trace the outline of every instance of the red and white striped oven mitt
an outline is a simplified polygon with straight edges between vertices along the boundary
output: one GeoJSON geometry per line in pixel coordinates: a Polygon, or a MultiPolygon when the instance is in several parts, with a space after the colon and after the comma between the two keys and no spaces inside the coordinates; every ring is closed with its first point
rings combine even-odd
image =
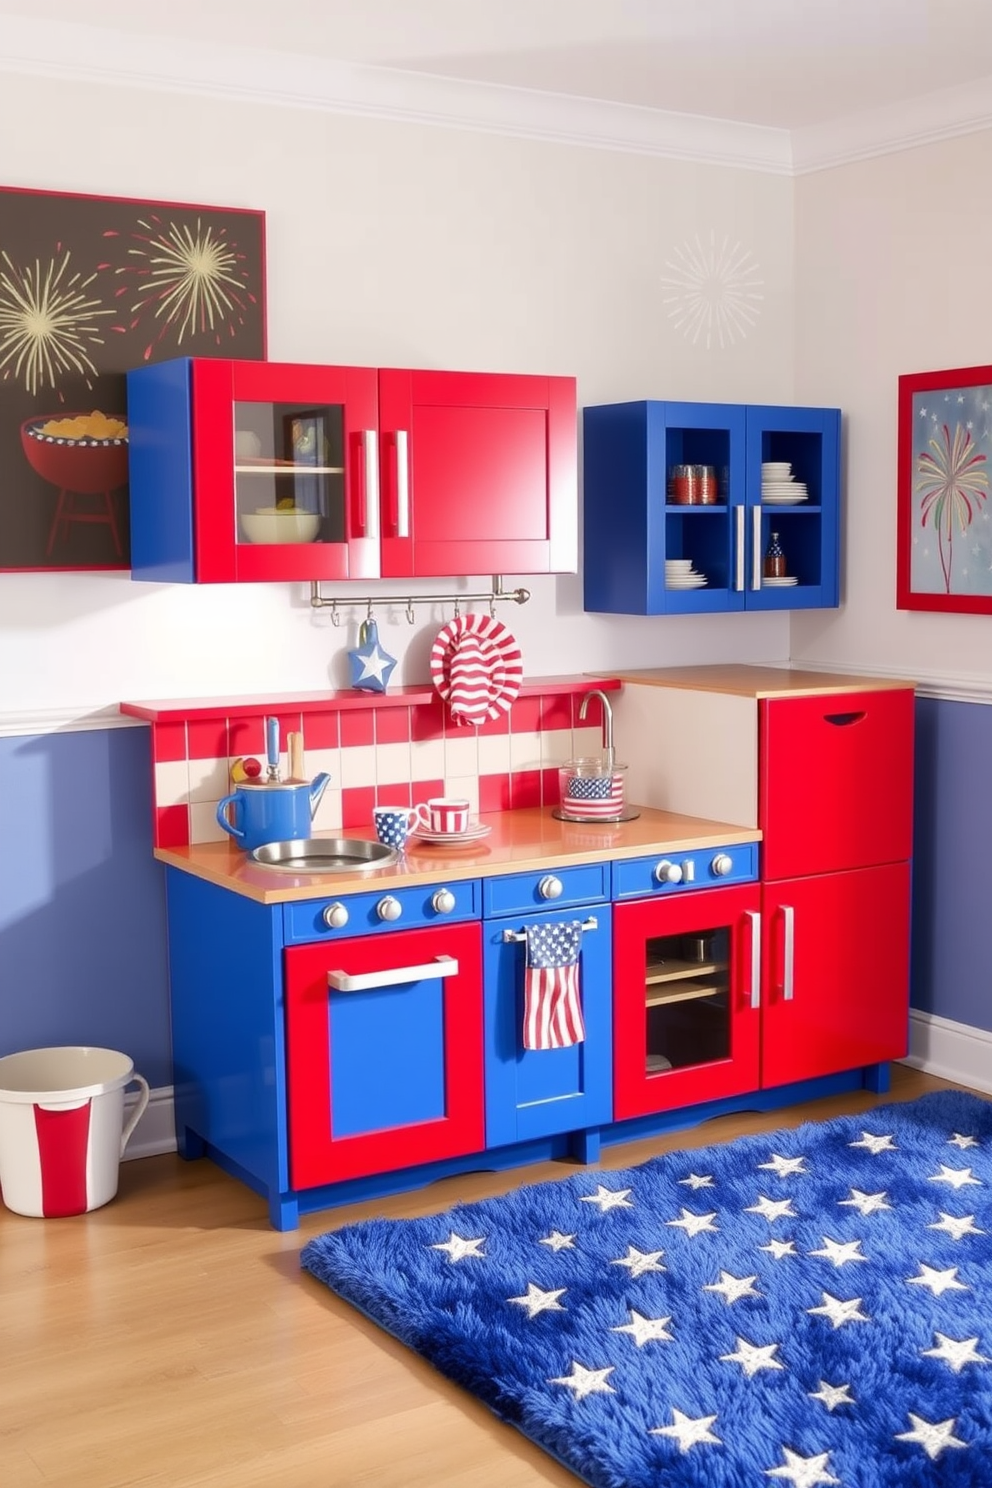
{"type": "Polygon", "coordinates": [[[510,632],[495,618],[480,614],[472,614],[452,621],[439,632],[431,651],[431,675],[436,691],[447,702],[457,723],[476,727],[508,710],[519,692],[522,678],[522,660],[519,647],[510,632]]]}

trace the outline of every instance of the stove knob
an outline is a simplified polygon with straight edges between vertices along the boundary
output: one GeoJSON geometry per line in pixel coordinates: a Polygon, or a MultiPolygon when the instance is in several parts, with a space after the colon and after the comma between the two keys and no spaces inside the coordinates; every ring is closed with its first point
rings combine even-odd
{"type": "Polygon", "coordinates": [[[376,911],[379,918],[384,921],[395,921],[399,919],[402,913],[402,907],[399,901],[392,896],[386,895],[376,904],[376,911]]]}
{"type": "Polygon", "coordinates": [[[658,883],[678,883],[682,881],[683,875],[682,867],[666,859],[659,862],[654,871],[654,877],[658,883]]]}
{"type": "Polygon", "coordinates": [[[711,867],[714,874],[718,876],[726,876],[732,871],[733,865],[733,859],[728,853],[718,853],[712,861],[711,867]]]}
{"type": "Polygon", "coordinates": [[[550,874],[541,878],[538,884],[538,895],[545,900],[551,900],[560,897],[563,891],[563,885],[560,879],[550,874]]]}
{"type": "Polygon", "coordinates": [[[436,913],[441,914],[450,914],[455,906],[455,895],[447,888],[443,888],[436,891],[432,897],[431,903],[436,913]]]}
{"type": "Polygon", "coordinates": [[[341,928],[349,922],[349,914],[346,906],[338,901],[324,908],[322,918],[327,927],[333,929],[341,928]]]}

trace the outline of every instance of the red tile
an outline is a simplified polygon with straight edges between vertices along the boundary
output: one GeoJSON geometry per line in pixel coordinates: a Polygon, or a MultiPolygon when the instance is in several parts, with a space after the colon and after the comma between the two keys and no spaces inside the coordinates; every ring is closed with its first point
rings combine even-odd
{"type": "Polygon", "coordinates": [[[203,720],[189,720],[187,724],[188,750],[188,759],[226,759],[228,755],[228,740],[227,721],[223,717],[203,720]]]}
{"type": "Polygon", "coordinates": [[[152,744],[153,758],[155,762],[171,762],[186,759],[186,722],[167,722],[152,724],[152,744]]]}
{"type": "Polygon", "coordinates": [[[541,771],[521,771],[510,776],[510,804],[513,809],[520,809],[541,806],[541,771]]]}
{"type": "Polygon", "coordinates": [[[402,706],[377,709],[374,714],[375,742],[379,744],[392,743],[407,743],[410,739],[410,709],[402,706]]]}
{"type": "Polygon", "coordinates": [[[262,716],[230,718],[228,728],[228,753],[231,758],[249,756],[255,756],[264,764],[266,750],[262,716]]]}
{"type": "Polygon", "coordinates": [[[411,709],[411,738],[416,741],[433,740],[444,736],[444,706],[440,698],[435,698],[430,704],[418,704],[411,709]]]}
{"type": "Polygon", "coordinates": [[[183,805],[174,805],[167,807],[157,808],[155,812],[155,846],[159,848],[170,848],[188,846],[190,842],[189,820],[187,807],[183,805]]]}
{"type": "Polygon", "coordinates": [[[303,720],[304,749],[328,749],[337,748],[340,742],[339,711],[329,710],[325,712],[305,714],[303,720]]]}
{"type": "Polygon", "coordinates": [[[557,767],[541,771],[541,779],[542,805],[556,807],[560,805],[561,797],[559,773],[557,767]]]}
{"type": "Polygon", "coordinates": [[[538,697],[519,698],[514,702],[510,714],[510,725],[512,733],[537,732],[541,726],[541,707],[542,699],[538,697]]]}
{"type": "Polygon", "coordinates": [[[479,813],[502,811],[510,809],[510,775],[484,775],[479,777],[479,813]]]}
{"type": "Polygon", "coordinates": [[[510,714],[502,711],[495,719],[486,720],[476,731],[479,735],[501,735],[510,733],[510,714]]]}
{"type": "Polygon", "coordinates": [[[377,787],[375,792],[376,800],[376,805],[408,807],[412,805],[411,786],[407,784],[393,784],[377,787]]]}
{"type": "Polygon", "coordinates": [[[372,824],[372,814],[375,804],[375,787],[347,788],[342,791],[342,827],[348,829],[361,829],[370,828],[372,824]]]}
{"type": "Polygon", "coordinates": [[[372,709],[344,710],[340,715],[340,739],[341,747],[370,746],[374,745],[374,718],[372,709]]]}
{"type": "Polygon", "coordinates": [[[411,788],[413,804],[425,801],[430,797],[444,795],[444,779],[433,779],[422,781],[414,781],[411,788]]]}
{"type": "Polygon", "coordinates": [[[540,721],[538,727],[542,731],[569,729],[572,725],[572,704],[570,695],[551,694],[542,696],[539,700],[540,708],[540,721]]]}

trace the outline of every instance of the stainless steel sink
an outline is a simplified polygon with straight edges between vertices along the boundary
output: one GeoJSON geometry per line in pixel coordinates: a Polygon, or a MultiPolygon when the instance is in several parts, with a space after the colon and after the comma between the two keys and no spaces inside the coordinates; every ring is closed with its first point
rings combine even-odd
{"type": "Polygon", "coordinates": [[[311,873],[338,874],[388,866],[399,860],[397,851],[376,841],[342,838],[290,839],[266,844],[254,850],[250,856],[261,866],[293,873],[311,873]]]}

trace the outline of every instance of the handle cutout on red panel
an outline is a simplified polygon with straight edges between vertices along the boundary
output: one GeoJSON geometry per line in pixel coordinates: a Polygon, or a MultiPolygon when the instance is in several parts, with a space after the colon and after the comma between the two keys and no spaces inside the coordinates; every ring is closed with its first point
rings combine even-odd
{"type": "Polygon", "coordinates": [[[843,727],[856,723],[864,719],[866,715],[863,710],[852,712],[829,714],[824,715],[824,721],[834,726],[843,727]]]}

